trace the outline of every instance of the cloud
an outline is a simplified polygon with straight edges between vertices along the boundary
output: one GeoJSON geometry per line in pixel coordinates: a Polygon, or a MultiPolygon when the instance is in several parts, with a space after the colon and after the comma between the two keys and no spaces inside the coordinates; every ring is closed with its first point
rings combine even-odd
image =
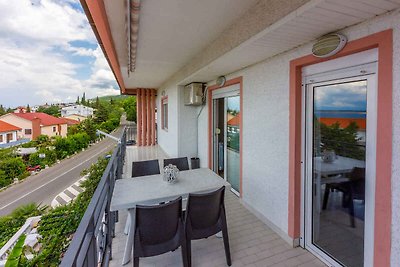
{"type": "Polygon", "coordinates": [[[50,103],[66,101],[75,101],[76,97],[86,92],[86,98],[119,93],[115,79],[99,47],[89,24],[77,1],[69,0],[42,0],[30,1],[24,0],[12,1],[0,0],[0,91],[1,95],[0,104],[7,106],[15,106],[27,104],[33,104],[50,103]]]}
{"type": "Polygon", "coordinates": [[[321,110],[366,110],[367,93],[366,82],[364,81],[359,81],[357,82],[345,83],[323,86],[319,86],[315,87],[314,92],[314,104],[316,109],[321,110]]]}

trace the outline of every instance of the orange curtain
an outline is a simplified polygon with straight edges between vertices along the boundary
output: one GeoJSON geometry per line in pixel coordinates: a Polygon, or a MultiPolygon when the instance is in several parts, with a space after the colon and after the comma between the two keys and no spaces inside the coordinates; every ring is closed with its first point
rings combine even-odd
{"type": "Polygon", "coordinates": [[[156,89],[137,89],[137,144],[140,146],[150,146],[156,144],[155,139],[156,130],[155,123],[155,112],[156,104],[155,106],[156,93],[156,89]]]}

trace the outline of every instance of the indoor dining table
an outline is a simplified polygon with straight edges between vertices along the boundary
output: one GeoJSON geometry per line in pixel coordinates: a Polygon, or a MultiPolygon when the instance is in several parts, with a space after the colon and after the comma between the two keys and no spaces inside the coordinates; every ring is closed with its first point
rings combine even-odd
{"type": "Polygon", "coordinates": [[[208,192],[219,188],[225,186],[229,189],[231,185],[222,178],[208,168],[201,168],[184,171],[180,171],[178,177],[178,182],[171,184],[163,181],[163,174],[152,175],[130,178],[120,179],[116,181],[110,207],[110,211],[126,210],[128,209],[130,221],[130,230],[129,230],[122,263],[124,265],[130,261],[134,247],[133,239],[135,226],[135,209],[136,205],[153,205],[174,199],[180,196],[185,199],[191,193],[199,193],[208,192]]]}

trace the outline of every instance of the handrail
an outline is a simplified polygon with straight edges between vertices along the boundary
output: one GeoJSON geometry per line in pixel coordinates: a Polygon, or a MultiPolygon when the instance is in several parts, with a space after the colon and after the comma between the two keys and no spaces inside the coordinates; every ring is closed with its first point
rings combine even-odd
{"type": "Polygon", "coordinates": [[[116,212],[110,212],[110,204],[116,178],[120,179],[122,175],[122,170],[124,162],[126,149],[126,127],[124,127],[121,137],[121,142],[117,145],[88,206],[69,246],[63,258],[60,266],[65,267],[96,266],[107,266],[111,257],[112,251],[112,239],[115,234],[115,224],[117,216],[116,212]]]}

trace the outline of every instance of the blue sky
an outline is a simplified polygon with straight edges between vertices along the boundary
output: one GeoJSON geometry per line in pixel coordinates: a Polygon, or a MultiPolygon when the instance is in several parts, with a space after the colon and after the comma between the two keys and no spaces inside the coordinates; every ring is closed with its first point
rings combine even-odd
{"type": "Polygon", "coordinates": [[[29,104],[31,105],[74,101],[85,92],[88,98],[120,93],[114,77],[107,63],[78,0],[20,0],[16,1],[0,0],[0,104],[7,107],[12,107],[29,104]]]}

